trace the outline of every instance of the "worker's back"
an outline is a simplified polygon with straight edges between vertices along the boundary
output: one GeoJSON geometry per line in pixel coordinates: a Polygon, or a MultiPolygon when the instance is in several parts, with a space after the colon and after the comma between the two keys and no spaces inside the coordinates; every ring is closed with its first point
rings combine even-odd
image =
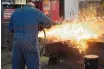
{"type": "Polygon", "coordinates": [[[28,6],[24,6],[22,9],[18,9],[14,12],[12,18],[13,16],[12,20],[13,22],[14,36],[15,40],[22,40],[20,39],[25,40],[31,41],[29,40],[33,39],[36,39],[38,34],[38,30],[39,18],[39,13],[40,15],[39,10],[32,8],[28,6]]]}
{"type": "MultiPolygon", "coordinates": [[[[18,9],[12,14],[9,24],[9,30],[14,32],[14,43],[13,41],[14,46],[17,45],[17,46],[21,46],[21,45],[26,47],[27,46],[35,45],[34,46],[39,45],[37,43],[39,42],[37,41],[38,35],[38,24],[40,24],[44,27],[47,28],[51,27],[51,20],[44,15],[43,13],[38,10],[27,5],[27,6],[22,7],[24,8],[18,9]]],[[[28,49],[31,47],[27,48],[28,49]]]]}

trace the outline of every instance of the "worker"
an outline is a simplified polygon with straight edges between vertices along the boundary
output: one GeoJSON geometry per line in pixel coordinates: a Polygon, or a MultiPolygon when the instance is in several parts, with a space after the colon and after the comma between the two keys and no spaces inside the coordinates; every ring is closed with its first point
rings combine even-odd
{"type": "Polygon", "coordinates": [[[38,40],[38,25],[41,25],[41,27],[46,28],[50,28],[52,25],[52,20],[43,14],[42,12],[35,8],[35,7],[34,3],[30,2],[28,3],[24,6],[24,7],[16,9],[11,16],[10,22],[9,23],[8,28],[10,32],[14,33],[13,47],[12,52],[12,69],[23,69],[25,68],[25,64],[26,65],[28,69],[39,69],[39,57],[40,53],[39,55],[38,40]]]}

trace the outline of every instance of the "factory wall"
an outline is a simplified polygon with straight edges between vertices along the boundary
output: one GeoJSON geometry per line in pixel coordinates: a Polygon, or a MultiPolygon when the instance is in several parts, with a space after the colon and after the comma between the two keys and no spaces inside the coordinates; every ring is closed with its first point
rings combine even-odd
{"type": "Polygon", "coordinates": [[[65,19],[73,20],[77,15],[79,10],[79,1],[77,0],[65,0],[64,4],[65,2],[64,6],[65,5],[64,11],[65,9],[65,19]]]}

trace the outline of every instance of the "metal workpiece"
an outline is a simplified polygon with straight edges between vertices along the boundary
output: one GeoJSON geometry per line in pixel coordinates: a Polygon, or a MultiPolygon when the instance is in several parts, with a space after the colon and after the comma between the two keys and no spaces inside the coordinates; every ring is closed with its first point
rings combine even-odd
{"type": "MultiPolygon", "coordinates": [[[[83,60],[83,64],[84,62],[84,56],[87,55],[91,54],[94,55],[98,55],[99,57],[99,62],[101,62],[101,64],[104,60],[104,56],[101,54],[103,54],[102,51],[103,53],[104,43],[102,42],[90,41],[86,42],[88,43],[88,47],[86,51],[84,52],[86,53],[82,52],[84,53],[79,53],[79,52],[76,48],[72,48],[74,47],[70,45],[72,44],[68,45],[70,44],[65,44],[66,41],[60,42],[49,42],[50,40],[48,42],[48,39],[45,45],[45,52],[44,56],[50,57],[54,56],[53,57],[57,56],[55,57],[61,60],[72,61],[76,61],[83,60]]],[[[43,39],[39,40],[42,41],[42,40],[43,39]]]]}

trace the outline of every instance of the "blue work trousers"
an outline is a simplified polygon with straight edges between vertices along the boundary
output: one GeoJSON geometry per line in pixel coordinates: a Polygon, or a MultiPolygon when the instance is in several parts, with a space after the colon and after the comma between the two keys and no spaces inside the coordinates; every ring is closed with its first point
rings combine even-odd
{"type": "Polygon", "coordinates": [[[13,52],[12,57],[12,69],[25,69],[25,65],[26,65],[28,69],[39,69],[39,54],[38,49],[31,48],[33,49],[30,48],[32,47],[28,48],[29,46],[28,47],[22,44],[15,44],[15,46],[13,46],[12,54],[13,52]]]}

